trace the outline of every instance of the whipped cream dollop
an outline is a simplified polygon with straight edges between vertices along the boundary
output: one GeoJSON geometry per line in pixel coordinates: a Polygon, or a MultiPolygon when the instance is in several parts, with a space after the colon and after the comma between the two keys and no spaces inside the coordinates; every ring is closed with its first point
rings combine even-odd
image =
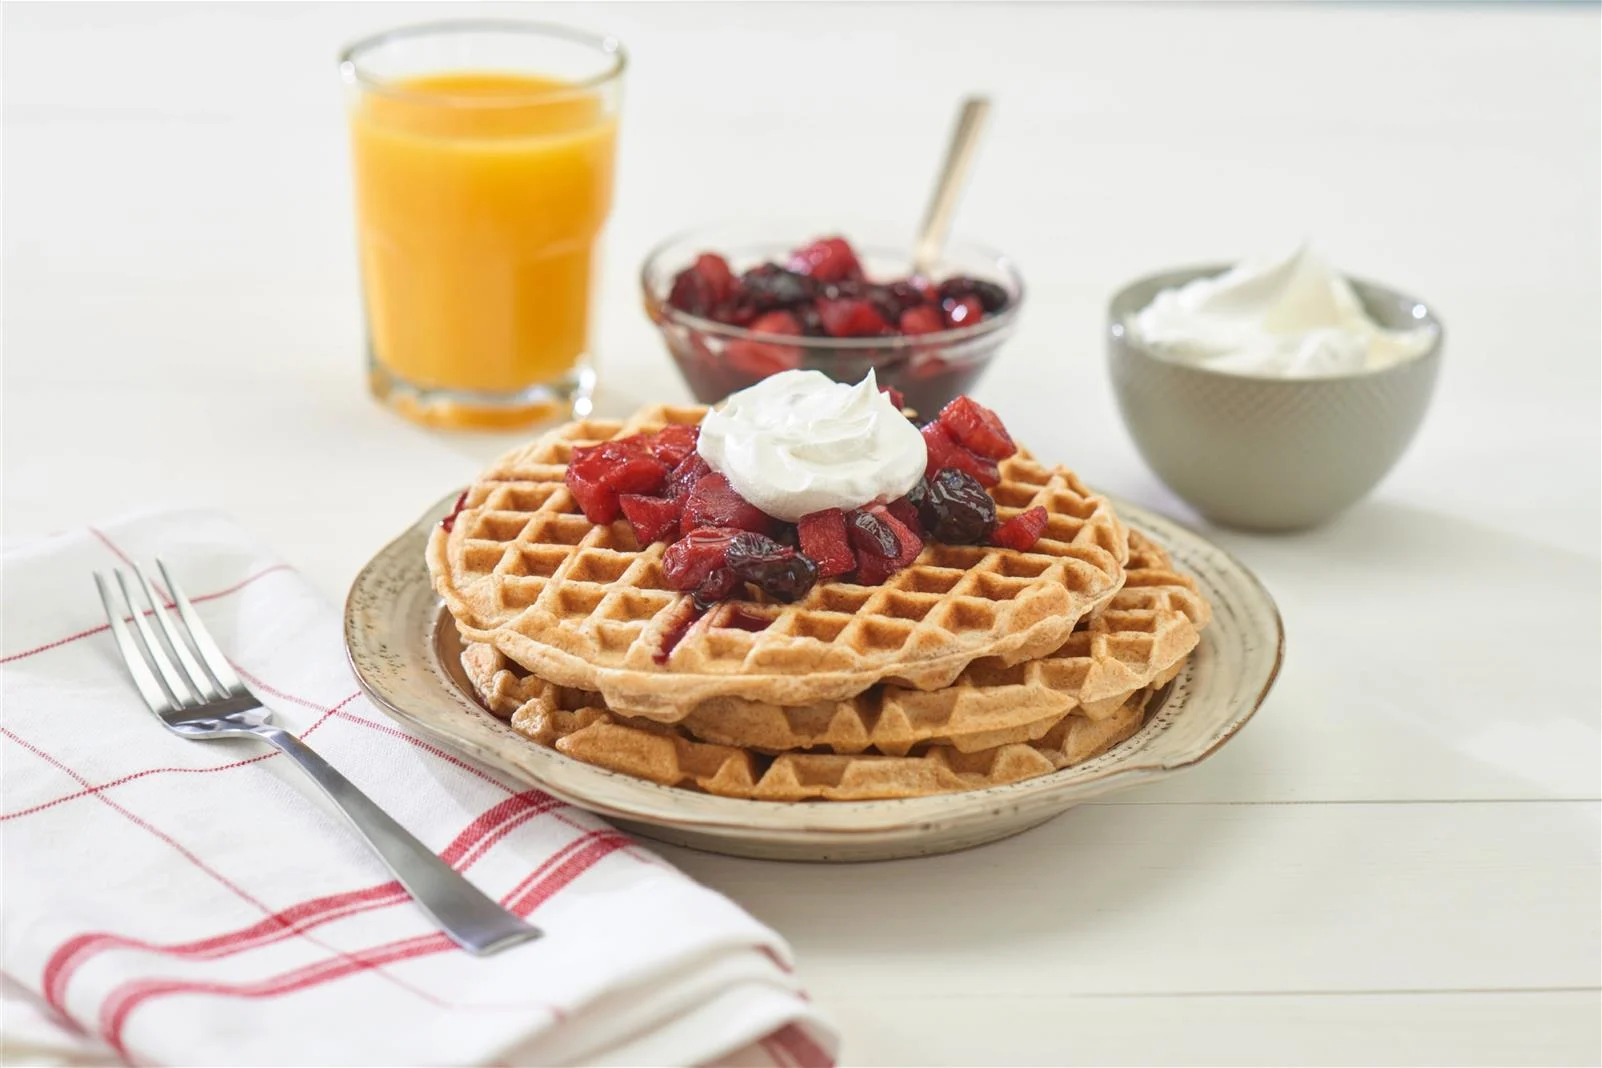
{"type": "Polygon", "coordinates": [[[1436,327],[1427,324],[1415,329],[1389,330],[1371,320],[1350,284],[1305,244],[1285,259],[1245,261],[1224,273],[1160,292],[1148,306],[1129,317],[1125,327],[1159,357],[1222,372],[1292,378],[1351,374],[1381,369],[1423,354],[1435,342],[1436,327]]]}
{"type": "Polygon", "coordinates": [[[856,387],[837,383],[816,371],[791,370],[778,373],[730,396],[702,420],[698,449],[708,466],[725,476],[739,496],[768,514],[789,522],[825,508],[853,509],[872,502],[897,498],[909,491],[924,473],[928,453],[921,433],[879,389],[873,371],[856,387]]]}

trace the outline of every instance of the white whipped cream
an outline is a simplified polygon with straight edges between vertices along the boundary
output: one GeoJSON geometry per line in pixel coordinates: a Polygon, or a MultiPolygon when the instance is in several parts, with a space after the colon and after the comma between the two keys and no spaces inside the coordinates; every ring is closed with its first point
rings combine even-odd
{"type": "Polygon", "coordinates": [[[1227,373],[1293,378],[1351,374],[1380,369],[1423,354],[1434,343],[1436,331],[1432,324],[1401,331],[1388,330],[1370,319],[1349,283],[1304,244],[1287,259],[1245,261],[1223,274],[1160,292],[1148,306],[1130,317],[1125,326],[1159,357],[1227,373]]]}
{"type": "Polygon", "coordinates": [[[856,387],[837,383],[816,371],[791,370],[778,373],[730,396],[702,420],[698,451],[712,469],[722,474],[744,499],[772,516],[791,523],[812,512],[829,508],[853,509],[872,502],[898,498],[910,490],[924,473],[928,453],[921,433],[878,388],[873,371],[856,387]]]}

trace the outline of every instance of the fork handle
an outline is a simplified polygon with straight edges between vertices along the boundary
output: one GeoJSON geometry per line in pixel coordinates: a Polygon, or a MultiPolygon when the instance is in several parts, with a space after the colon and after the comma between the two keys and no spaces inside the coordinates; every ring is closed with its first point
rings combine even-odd
{"type": "Polygon", "coordinates": [[[451,939],[473,954],[487,955],[520,942],[540,936],[541,932],[502,907],[438,857],[314,751],[289,732],[272,725],[264,725],[251,731],[279,749],[321,788],[363,836],[418,905],[451,939]]]}

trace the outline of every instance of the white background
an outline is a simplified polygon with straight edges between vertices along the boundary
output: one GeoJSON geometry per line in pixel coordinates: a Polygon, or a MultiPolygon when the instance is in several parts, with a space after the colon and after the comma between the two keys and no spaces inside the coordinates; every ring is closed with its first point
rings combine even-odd
{"type": "MultiPolygon", "coordinates": [[[[583,5],[495,9],[615,31],[632,51],[599,335],[606,414],[686,394],[640,309],[633,275],[646,249],[670,231],[719,218],[786,216],[849,232],[851,221],[915,222],[958,95],[987,89],[997,106],[957,228],[1016,256],[1033,290],[1020,331],[978,392],[1032,448],[1117,493],[1191,519],[1142,466],[1112,407],[1100,339],[1104,301],[1125,280],[1163,266],[1284,250],[1310,234],[1339,266],[1425,297],[1448,324],[1447,356],[1433,410],[1412,451],[1369,501],[1327,529],[1295,537],[1215,536],[1260,572],[1285,612],[1290,653],[1279,685],[1250,729],[1191,774],[1080,809],[1022,838],[949,858],[854,867],[782,866],[664,850],[790,938],[816,998],[844,1027],[847,1063],[1267,1062],[1596,1062],[1602,1055],[1599,942],[1599,369],[1599,96],[1599,13],[1589,6],[583,5]]],[[[509,440],[419,431],[366,399],[347,162],[334,54],[357,34],[444,14],[441,6],[11,6],[4,10],[4,530],[8,542],[137,507],[200,502],[230,509],[336,600],[367,556],[509,440]]]]}

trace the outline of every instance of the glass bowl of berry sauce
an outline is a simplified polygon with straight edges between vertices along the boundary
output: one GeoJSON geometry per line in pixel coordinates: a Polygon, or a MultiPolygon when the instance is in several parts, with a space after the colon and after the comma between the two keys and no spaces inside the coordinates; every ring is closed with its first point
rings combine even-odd
{"type": "Polygon", "coordinates": [[[687,232],[662,243],[648,257],[640,273],[645,306],[696,399],[709,405],[774,373],[795,368],[819,370],[834,380],[854,385],[874,369],[879,384],[900,390],[908,406],[930,417],[957,395],[968,392],[1012,332],[1024,298],[1023,281],[1010,259],[971,243],[950,241],[931,278],[910,276],[909,240],[879,239],[869,230],[807,232],[799,228],[726,225],[687,232]]]}

